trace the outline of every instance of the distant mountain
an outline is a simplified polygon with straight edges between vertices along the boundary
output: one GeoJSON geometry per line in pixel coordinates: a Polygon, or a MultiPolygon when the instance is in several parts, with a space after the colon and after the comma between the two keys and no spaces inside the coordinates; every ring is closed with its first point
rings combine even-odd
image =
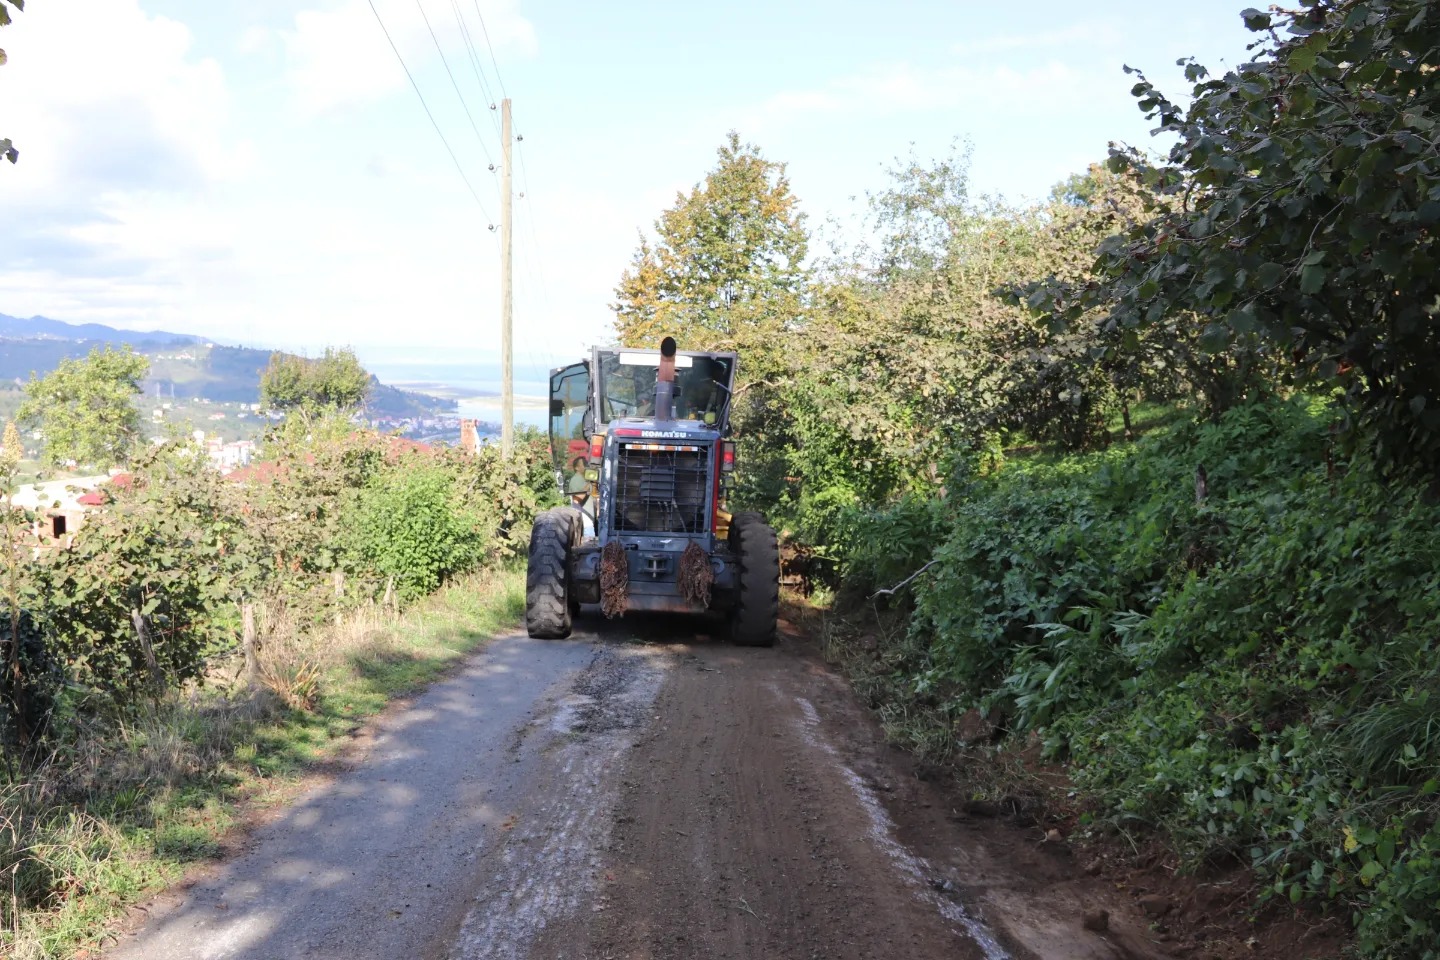
{"type": "Polygon", "coordinates": [[[173,333],[162,331],[135,331],[123,330],[96,323],[72,324],[37,316],[26,319],[0,314],[0,337],[30,339],[83,340],[114,344],[165,343],[196,343],[209,342],[205,338],[194,335],[173,333]]]}
{"type": "MultiPolygon", "coordinates": [[[[80,358],[97,348],[126,345],[150,358],[150,372],[143,386],[146,394],[155,397],[249,403],[258,402],[260,373],[268,364],[273,351],[216,344],[203,337],[159,331],[125,331],[98,324],[68,324],[39,317],[23,320],[0,314],[0,379],[26,381],[33,374],[42,376],[57,367],[64,358],[80,358]]],[[[373,378],[368,413],[374,417],[420,417],[456,410],[457,402],[388,386],[373,378]]]]}

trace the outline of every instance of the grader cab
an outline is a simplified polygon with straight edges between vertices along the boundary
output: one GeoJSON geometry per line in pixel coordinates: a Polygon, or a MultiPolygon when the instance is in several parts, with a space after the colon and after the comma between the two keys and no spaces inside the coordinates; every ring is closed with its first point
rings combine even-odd
{"type": "Polygon", "coordinates": [[[598,604],[607,617],[642,611],[712,614],[726,618],[731,639],[739,645],[772,646],[777,632],[780,570],[776,533],[758,512],[728,513],[724,498],[735,463],[735,443],[729,439],[729,419],[737,358],[733,353],[681,352],[668,336],[657,350],[595,349],[589,359],[554,371],[551,378],[550,441],[560,487],[572,505],[547,510],[536,518],[531,538],[527,576],[526,623],[531,637],[555,639],[568,636],[582,604],[598,604]]]}

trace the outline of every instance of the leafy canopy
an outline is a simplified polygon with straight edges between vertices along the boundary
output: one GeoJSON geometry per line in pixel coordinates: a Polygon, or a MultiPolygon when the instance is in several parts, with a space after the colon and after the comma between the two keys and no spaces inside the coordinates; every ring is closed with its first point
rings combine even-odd
{"type": "Polygon", "coordinates": [[[718,151],[719,164],[687,195],[677,195],[676,203],[655,221],[656,243],[643,240],[616,290],[616,329],[622,343],[634,346],[655,346],[664,335],[676,335],[684,346],[702,349],[757,349],[801,317],[807,275],[805,262],[808,241],[803,221],[782,163],[766,160],[754,144],[743,144],[733,131],[718,151]]]}
{"type": "Polygon", "coordinates": [[[1245,26],[1259,35],[1253,60],[1217,79],[1196,63],[1183,61],[1194,100],[1182,110],[1141,74],[1132,91],[1141,109],[1178,140],[1164,160],[1154,161],[1133,148],[1112,149],[1111,169],[1133,171],[1167,198],[1151,215],[1108,240],[1100,253],[1097,282],[1040,284],[1028,291],[1028,305],[1062,324],[1101,308],[1118,328],[1142,329],[1193,313],[1213,351],[1250,341],[1288,358],[1302,383],[1343,392],[1356,419],[1368,425],[1377,455],[1388,463],[1440,466],[1440,323],[1440,255],[1434,238],[1440,217],[1440,91],[1433,54],[1440,42],[1440,11],[1431,0],[1301,0],[1297,10],[1244,11],[1245,26]]]}
{"type": "Polygon", "coordinates": [[[383,576],[392,577],[402,599],[415,599],[432,592],[457,572],[477,566],[494,548],[501,514],[490,500],[466,497],[459,472],[444,462],[425,455],[414,455],[398,468],[379,473],[360,494],[358,506],[349,518],[351,546],[360,562],[383,576]]]}
{"type": "Polygon", "coordinates": [[[44,436],[44,462],[55,467],[69,462],[106,468],[126,461],[140,436],[141,423],[134,401],[150,365],[147,357],[133,353],[128,346],[119,350],[95,348],[85,359],[65,358],[54,371],[43,377],[32,376],[25,389],[26,398],[16,414],[19,423],[39,426],[44,436]]]}
{"type": "Polygon", "coordinates": [[[269,366],[261,373],[260,392],[262,406],[268,410],[282,412],[298,412],[304,419],[323,414],[347,414],[358,410],[366,400],[372,387],[372,377],[361,365],[351,348],[326,348],[322,357],[313,359],[277,352],[272,354],[269,366]]]}

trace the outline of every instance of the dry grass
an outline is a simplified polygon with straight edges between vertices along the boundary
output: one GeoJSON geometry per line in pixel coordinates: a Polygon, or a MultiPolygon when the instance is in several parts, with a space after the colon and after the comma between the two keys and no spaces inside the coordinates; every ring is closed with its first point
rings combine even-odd
{"type": "Polygon", "coordinates": [[[0,955],[10,960],[56,960],[99,946],[113,920],[125,909],[181,877],[187,863],[217,855],[221,836],[233,826],[238,809],[332,753],[362,719],[380,709],[391,696],[413,691],[492,636],[513,626],[523,608],[523,582],[509,572],[477,575],[449,587],[399,617],[378,608],[361,609],[328,630],[306,634],[280,610],[261,617],[260,686],[252,690],[234,661],[214,673],[206,689],[189,691],[125,717],[97,717],[71,722],[64,748],[20,780],[0,781],[0,955]]]}

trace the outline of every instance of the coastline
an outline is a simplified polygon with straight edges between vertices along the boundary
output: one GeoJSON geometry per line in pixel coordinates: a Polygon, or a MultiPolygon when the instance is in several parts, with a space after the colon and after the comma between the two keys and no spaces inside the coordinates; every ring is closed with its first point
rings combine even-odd
{"type": "MultiPolygon", "coordinates": [[[[452,400],[462,403],[499,403],[500,395],[498,391],[467,389],[436,381],[390,381],[390,385],[400,389],[446,400],[452,400]]],[[[543,396],[517,395],[513,398],[516,409],[545,410],[548,406],[548,398],[543,396]]]]}

